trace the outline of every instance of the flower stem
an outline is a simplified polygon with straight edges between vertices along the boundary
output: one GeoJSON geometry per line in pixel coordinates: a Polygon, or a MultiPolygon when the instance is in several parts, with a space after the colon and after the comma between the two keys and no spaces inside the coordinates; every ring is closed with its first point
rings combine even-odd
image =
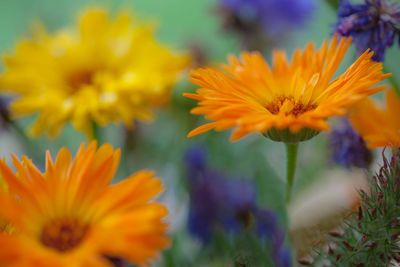
{"type": "Polygon", "coordinates": [[[286,195],[286,199],[287,203],[289,203],[291,199],[292,185],[293,187],[295,173],[296,169],[297,156],[298,148],[298,143],[286,143],[287,162],[287,166],[286,195]]]}
{"type": "Polygon", "coordinates": [[[93,121],[92,124],[92,136],[93,140],[96,140],[99,145],[100,145],[102,141],[101,138],[101,132],[99,127],[96,122],[93,121]]]}

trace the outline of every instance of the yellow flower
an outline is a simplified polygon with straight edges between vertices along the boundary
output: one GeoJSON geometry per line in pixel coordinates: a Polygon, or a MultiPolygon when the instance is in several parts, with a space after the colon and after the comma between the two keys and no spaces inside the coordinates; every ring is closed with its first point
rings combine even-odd
{"type": "Polygon", "coordinates": [[[0,266],[39,266],[43,267],[96,266],[111,266],[106,257],[115,257],[125,259],[137,264],[145,264],[156,255],[159,250],[166,247],[170,240],[165,236],[167,225],[161,220],[168,212],[163,205],[150,200],[163,190],[161,182],[149,171],[141,171],[116,184],[110,185],[119,162],[120,150],[114,151],[110,145],[103,145],[98,150],[93,142],[87,147],[81,146],[74,159],[66,148],[61,149],[54,162],[49,152],[46,156],[46,169],[43,173],[37,169],[29,159],[24,156],[21,161],[14,156],[13,161],[16,171],[9,168],[4,161],[0,161],[0,173],[8,184],[9,194],[0,193],[0,215],[13,225],[13,234],[0,233],[0,266]]]}
{"type": "Polygon", "coordinates": [[[371,148],[383,147],[400,148],[400,122],[399,118],[400,110],[400,98],[392,89],[386,93],[386,109],[378,105],[370,99],[366,99],[355,106],[349,114],[349,118],[353,126],[366,142],[368,147],[371,148]]]}
{"type": "Polygon", "coordinates": [[[223,71],[208,68],[194,70],[191,74],[191,81],[201,87],[195,94],[189,93],[184,95],[198,101],[198,107],[192,109],[192,114],[203,115],[211,122],[197,128],[189,133],[189,137],[199,134],[212,129],[219,131],[231,128],[235,129],[230,139],[235,140],[253,132],[263,133],[275,141],[296,142],[307,140],[319,132],[330,129],[327,123],[328,118],[335,115],[343,115],[349,107],[359,100],[382,89],[382,87],[370,88],[389,75],[382,74],[382,64],[371,60],[373,53],[368,51],[363,54],[342,74],[337,79],[331,80],[350,45],[351,39],[342,38],[339,42],[337,35],[329,42],[324,42],[321,48],[316,51],[312,43],[308,44],[304,50],[296,50],[291,61],[287,61],[286,54],[282,51],[274,51],[272,67],[266,62],[260,53],[254,52],[243,52],[240,59],[233,56],[229,58],[229,64],[223,67],[223,71]]]}
{"type": "Polygon", "coordinates": [[[21,41],[16,47],[14,54],[4,56],[5,71],[0,78],[0,86],[2,90],[17,95],[11,106],[12,114],[17,117],[37,113],[38,117],[30,132],[35,136],[47,131],[50,136],[57,135],[66,121],[71,121],[75,128],[90,136],[92,121],[103,126],[111,122],[122,122],[130,128],[134,120],[148,121],[152,119],[152,109],[168,100],[171,88],[188,62],[187,55],[174,53],[162,44],[156,41],[152,26],[138,22],[128,12],[122,12],[113,20],[103,9],[88,9],[77,20],[77,30],[73,31],[63,30],[51,36],[42,29],[35,32],[31,40],[21,41]]]}

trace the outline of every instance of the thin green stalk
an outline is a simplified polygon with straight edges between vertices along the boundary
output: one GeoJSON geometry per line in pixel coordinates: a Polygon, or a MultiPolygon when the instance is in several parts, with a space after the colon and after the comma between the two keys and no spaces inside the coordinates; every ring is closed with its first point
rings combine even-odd
{"type": "Polygon", "coordinates": [[[96,122],[93,121],[92,124],[92,139],[97,141],[98,144],[101,144],[102,142],[101,137],[102,139],[100,127],[98,126],[96,122]]]}
{"type": "Polygon", "coordinates": [[[289,203],[291,199],[292,188],[293,186],[296,168],[297,159],[298,147],[298,143],[286,143],[287,163],[287,168],[286,193],[286,199],[287,203],[289,203]]]}

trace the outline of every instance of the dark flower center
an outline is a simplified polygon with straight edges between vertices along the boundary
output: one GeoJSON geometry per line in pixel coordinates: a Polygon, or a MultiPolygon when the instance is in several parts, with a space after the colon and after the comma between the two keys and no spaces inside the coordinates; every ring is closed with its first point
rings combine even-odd
{"type": "Polygon", "coordinates": [[[81,88],[82,86],[91,84],[92,83],[93,75],[93,71],[89,70],[81,70],[83,71],[78,71],[70,74],[67,78],[67,83],[72,90],[75,91],[81,88]]]}
{"type": "Polygon", "coordinates": [[[268,110],[274,115],[280,113],[283,108],[285,115],[292,115],[297,116],[311,110],[313,110],[318,106],[315,104],[305,104],[300,102],[296,102],[293,97],[289,96],[290,97],[284,96],[280,96],[275,99],[275,100],[271,102],[266,104],[265,107],[268,110]]]}
{"type": "Polygon", "coordinates": [[[55,249],[61,252],[64,252],[72,249],[81,243],[88,231],[88,225],[79,221],[75,219],[68,218],[59,219],[53,220],[44,225],[40,238],[41,243],[48,247],[55,249]]]}

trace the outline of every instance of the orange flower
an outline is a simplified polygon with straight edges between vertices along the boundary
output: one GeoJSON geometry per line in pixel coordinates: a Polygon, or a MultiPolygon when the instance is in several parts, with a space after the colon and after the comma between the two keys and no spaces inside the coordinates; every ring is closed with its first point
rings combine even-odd
{"type": "Polygon", "coordinates": [[[292,61],[288,61],[283,51],[273,51],[273,67],[271,68],[259,52],[243,52],[240,59],[233,56],[229,57],[229,64],[224,67],[224,71],[207,68],[194,70],[191,74],[191,81],[201,87],[195,94],[186,92],[185,96],[199,101],[198,106],[192,110],[192,114],[203,115],[211,122],[197,128],[189,133],[189,137],[202,133],[211,129],[219,131],[231,128],[235,129],[230,139],[236,140],[252,132],[260,132],[277,141],[294,142],[307,140],[321,131],[328,130],[329,126],[326,121],[330,116],[343,115],[349,107],[359,100],[382,89],[381,86],[370,88],[390,74],[382,74],[382,64],[371,60],[373,52],[367,51],[363,54],[341,75],[332,81],[332,77],[338,68],[351,42],[349,38],[343,38],[339,41],[336,35],[329,43],[325,41],[320,49],[316,50],[311,42],[303,51],[298,49],[294,53],[292,61]]]}
{"type": "Polygon", "coordinates": [[[158,203],[149,202],[152,198],[163,190],[160,180],[150,171],[141,171],[114,185],[109,185],[119,164],[120,150],[114,151],[110,145],[104,145],[97,149],[94,142],[87,147],[81,146],[74,159],[66,148],[61,149],[54,162],[49,152],[46,156],[46,169],[42,174],[27,157],[23,157],[21,161],[12,156],[16,171],[11,170],[4,161],[0,161],[0,174],[8,184],[9,194],[0,194],[0,215],[13,225],[13,234],[0,233],[0,266],[39,266],[43,267],[68,266],[112,266],[106,257],[122,258],[137,264],[143,264],[155,256],[158,251],[168,245],[169,241],[165,235],[166,225],[161,220],[167,213],[166,207],[158,203]]]}
{"type": "Polygon", "coordinates": [[[383,147],[400,148],[400,122],[399,118],[400,110],[400,99],[392,89],[386,93],[386,109],[379,106],[370,99],[367,99],[357,104],[351,111],[349,115],[349,118],[353,126],[356,130],[363,138],[366,141],[369,148],[383,147]]]}

